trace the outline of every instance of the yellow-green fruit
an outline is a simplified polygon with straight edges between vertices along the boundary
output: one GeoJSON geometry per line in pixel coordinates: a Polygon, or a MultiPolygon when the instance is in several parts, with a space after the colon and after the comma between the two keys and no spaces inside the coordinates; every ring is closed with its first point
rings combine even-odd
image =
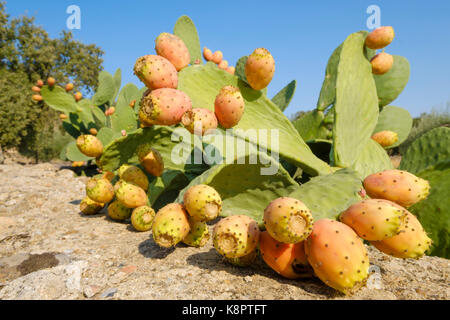
{"type": "Polygon", "coordinates": [[[190,246],[197,247],[201,247],[205,245],[209,240],[210,236],[209,230],[207,224],[204,222],[195,221],[191,216],[189,219],[190,231],[187,236],[183,239],[183,243],[184,243],[190,246]]]}
{"type": "Polygon", "coordinates": [[[101,141],[96,137],[92,135],[82,135],[77,138],[76,144],[80,152],[89,157],[99,157],[103,152],[103,145],[101,141]]]}
{"type": "Polygon", "coordinates": [[[97,213],[103,209],[104,205],[103,203],[99,203],[94,201],[88,197],[86,197],[81,201],[80,206],[80,210],[83,214],[88,215],[93,215],[97,213]]]}
{"type": "Polygon", "coordinates": [[[137,185],[121,180],[121,181],[116,188],[115,194],[117,199],[124,205],[129,208],[135,208],[146,205],[148,202],[148,198],[146,192],[142,188],[137,185]]]}
{"type": "Polygon", "coordinates": [[[149,182],[147,177],[145,173],[139,168],[135,166],[131,165],[124,164],[119,168],[118,173],[119,177],[123,180],[137,185],[146,191],[148,190],[149,182]]]}
{"type": "Polygon", "coordinates": [[[97,202],[102,203],[107,203],[111,201],[114,197],[114,189],[110,181],[106,179],[102,178],[92,178],[87,182],[86,187],[86,193],[89,198],[97,202]]]}
{"type": "Polygon", "coordinates": [[[108,214],[111,219],[118,221],[122,221],[130,218],[130,217],[132,213],[132,209],[128,208],[119,201],[115,199],[115,201],[108,205],[108,214]]]}
{"type": "Polygon", "coordinates": [[[154,210],[151,207],[147,206],[140,206],[142,207],[135,208],[132,213],[131,218],[131,222],[134,228],[138,231],[144,232],[147,231],[151,230],[153,221],[156,214],[154,210]]]}
{"type": "Polygon", "coordinates": [[[282,197],[272,201],[267,207],[264,212],[264,223],[270,236],[276,240],[283,243],[297,243],[306,239],[312,231],[313,227],[313,218],[311,212],[304,203],[296,199],[287,197],[282,197]]]}
{"type": "Polygon", "coordinates": [[[164,163],[163,159],[161,155],[157,150],[153,148],[148,143],[139,146],[137,150],[139,162],[149,174],[158,177],[162,175],[164,170],[164,163]]]}
{"type": "Polygon", "coordinates": [[[169,248],[174,246],[185,238],[190,233],[190,227],[187,213],[182,205],[176,203],[172,203],[165,206],[158,211],[153,221],[152,230],[153,237],[155,242],[162,247],[169,248]]]}
{"type": "Polygon", "coordinates": [[[190,188],[185,193],[183,198],[185,207],[189,214],[192,218],[198,221],[210,221],[216,219],[219,215],[221,211],[222,207],[222,200],[219,193],[213,188],[207,185],[197,185],[190,188]]]}
{"type": "Polygon", "coordinates": [[[239,258],[250,254],[256,247],[259,241],[260,232],[256,221],[245,215],[235,215],[224,218],[215,225],[213,232],[213,240],[214,246],[219,253],[227,258],[239,258]]]}

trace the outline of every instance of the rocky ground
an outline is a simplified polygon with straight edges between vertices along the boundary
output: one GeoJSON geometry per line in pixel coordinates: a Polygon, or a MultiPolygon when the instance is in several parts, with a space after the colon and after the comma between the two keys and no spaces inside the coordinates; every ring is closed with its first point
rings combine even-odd
{"type": "Polygon", "coordinates": [[[260,261],[252,267],[243,269],[229,265],[215,252],[211,243],[200,249],[179,245],[173,250],[161,249],[153,241],[150,232],[136,233],[129,224],[113,222],[104,213],[89,218],[79,213],[79,204],[84,194],[85,177],[76,177],[73,172],[57,163],[46,163],[37,165],[8,163],[0,166],[0,299],[297,299],[450,299],[450,260],[427,256],[417,261],[392,258],[369,247],[373,272],[366,286],[352,296],[346,297],[325,286],[317,279],[294,281],[281,278],[260,261]]]}

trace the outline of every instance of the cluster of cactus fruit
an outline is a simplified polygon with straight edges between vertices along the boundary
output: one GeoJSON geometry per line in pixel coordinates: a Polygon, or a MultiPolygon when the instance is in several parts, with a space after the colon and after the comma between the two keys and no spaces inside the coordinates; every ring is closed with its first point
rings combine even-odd
{"type": "MultiPolygon", "coordinates": [[[[182,242],[190,246],[199,247],[206,245],[211,237],[207,224],[221,216],[211,232],[213,245],[226,261],[237,266],[251,266],[260,255],[269,266],[282,276],[292,279],[317,276],[326,284],[344,293],[351,293],[363,284],[368,276],[369,259],[362,238],[383,252],[401,258],[419,258],[438,243],[440,250],[448,250],[448,238],[438,239],[429,229],[431,240],[421,225],[423,219],[416,206],[434,207],[438,196],[445,197],[445,190],[441,190],[434,170],[445,170],[450,151],[441,146],[432,148],[429,158],[421,159],[417,156],[435,137],[429,137],[404,158],[405,170],[394,169],[386,150],[402,144],[411,130],[412,118],[405,109],[388,105],[401,93],[409,78],[409,64],[404,57],[395,56],[389,70],[382,74],[375,70],[386,65],[383,56],[374,59],[376,49],[383,48],[393,40],[393,29],[385,26],[370,33],[362,31],[351,34],[334,52],[329,61],[316,110],[293,122],[289,121],[282,112],[289,104],[297,87],[294,80],[270,100],[267,96],[267,88],[275,73],[275,60],[266,48],[257,48],[251,55],[240,58],[234,68],[228,66],[221,51],[212,52],[206,47],[202,52],[196,28],[188,16],[183,16],[176,23],[173,34],[164,32],[155,39],[155,55],[150,54],[137,59],[133,72],[145,86],[141,89],[127,84],[121,91],[117,75],[101,74],[97,92],[92,99],[76,101],[54,85],[45,89],[42,97],[48,105],[62,111],[61,101],[69,103],[66,125],[68,132],[74,132],[74,140],[64,153],[72,161],[94,160],[100,172],[87,183],[85,197],[79,208],[86,214],[95,214],[105,208],[113,220],[130,221],[137,231],[152,231],[153,240],[164,248],[173,247],[182,242]],[[244,130],[275,130],[279,139],[247,135],[244,130]],[[189,151],[180,164],[171,157],[180,145],[189,151]],[[235,139],[224,145],[210,138],[218,132],[235,139]],[[276,163],[276,174],[262,175],[261,171],[276,163]],[[175,129],[186,128],[189,137],[178,137],[175,129]],[[246,146],[245,154],[233,154],[238,144],[246,146]],[[213,155],[225,158],[231,152],[233,161],[219,162],[213,155]],[[201,162],[192,163],[196,150],[201,153],[201,162]]],[[[440,140],[449,138],[449,131],[439,132],[440,140]]]]}

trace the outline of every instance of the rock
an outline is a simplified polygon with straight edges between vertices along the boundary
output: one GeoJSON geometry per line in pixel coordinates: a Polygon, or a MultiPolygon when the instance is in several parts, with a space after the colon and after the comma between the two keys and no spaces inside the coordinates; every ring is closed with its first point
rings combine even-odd
{"type": "Polygon", "coordinates": [[[100,298],[106,298],[113,297],[117,292],[118,291],[117,288],[110,288],[106,290],[100,295],[100,298]]]}
{"type": "Polygon", "coordinates": [[[68,265],[63,265],[30,273],[7,283],[4,287],[0,289],[0,300],[43,300],[66,299],[74,299],[79,298],[80,290],[79,282],[81,281],[81,270],[87,265],[86,261],[78,261],[68,265]]]}
{"type": "Polygon", "coordinates": [[[84,296],[87,298],[91,298],[97,294],[100,290],[100,288],[96,286],[90,285],[91,286],[87,286],[83,291],[84,296]]]}

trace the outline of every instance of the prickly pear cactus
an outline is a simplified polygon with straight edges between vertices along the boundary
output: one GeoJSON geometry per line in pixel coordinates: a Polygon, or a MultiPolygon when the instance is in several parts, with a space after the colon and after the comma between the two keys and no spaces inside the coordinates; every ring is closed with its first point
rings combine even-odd
{"type": "MultiPolygon", "coordinates": [[[[50,86],[44,85],[41,90],[41,94],[44,102],[50,107],[64,115],[63,124],[63,128],[75,139],[84,134],[89,134],[93,128],[97,132],[97,136],[105,146],[115,139],[121,136],[121,130],[132,132],[138,128],[138,123],[136,114],[134,110],[139,108],[139,102],[142,95],[142,91],[132,84],[128,84],[120,90],[121,84],[121,70],[117,69],[114,76],[103,70],[99,75],[97,90],[91,99],[84,99],[77,101],[74,96],[58,85],[50,86]],[[109,108],[114,105],[115,111],[112,115],[105,115],[105,111],[109,108]],[[137,101],[132,109],[130,106],[132,101],[137,101]]],[[[73,140],[62,150],[60,156],[63,160],[80,161],[87,161],[95,159],[82,154],[76,147],[73,140]]]]}

